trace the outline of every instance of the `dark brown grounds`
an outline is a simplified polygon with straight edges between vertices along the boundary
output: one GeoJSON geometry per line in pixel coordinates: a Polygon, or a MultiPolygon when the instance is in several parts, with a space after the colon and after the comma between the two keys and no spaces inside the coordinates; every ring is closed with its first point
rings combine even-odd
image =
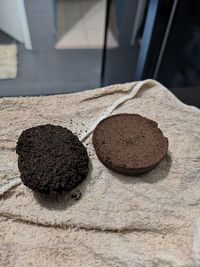
{"type": "Polygon", "coordinates": [[[83,144],[79,141],[78,137],[66,128],[59,126],[55,126],[48,124],[30,128],[22,132],[17,143],[16,151],[19,156],[18,159],[18,165],[22,181],[25,185],[33,190],[46,193],[51,192],[55,192],[68,191],[74,188],[86,178],[89,170],[89,160],[86,149],[83,144]]]}
{"type": "Polygon", "coordinates": [[[162,131],[157,127],[157,123],[153,121],[136,114],[120,114],[118,115],[110,116],[99,123],[94,131],[93,138],[93,144],[97,155],[100,161],[107,167],[114,171],[127,175],[141,174],[152,169],[158,165],[166,155],[168,148],[168,139],[164,137],[162,131]]]}

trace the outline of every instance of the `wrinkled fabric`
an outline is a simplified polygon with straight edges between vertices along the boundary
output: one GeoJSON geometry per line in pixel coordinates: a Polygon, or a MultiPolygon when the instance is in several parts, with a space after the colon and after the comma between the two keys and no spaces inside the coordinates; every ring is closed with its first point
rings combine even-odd
{"type": "MultiPolygon", "coordinates": [[[[66,266],[157,266],[191,267],[195,265],[194,244],[194,225],[199,215],[200,207],[200,116],[199,110],[182,104],[166,89],[156,83],[154,86],[146,84],[135,97],[118,107],[112,114],[125,113],[136,113],[156,121],[169,141],[169,150],[165,159],[152,171],[137,177],[130,177],[117,174],[104,167],[97,158],[92,145],[92,135],[84,141],[90,156],[90,173],[86,180],[74,190],[65,195],[55,196],[50,198],[34,193],[22,184],[10,190],[3,195],[0,206],[1,231],[0,254],[0,265],[15,266],[66,266]],[[75,194],[81,194],[81,198],[77,201],[70,197],[75,194]]],[[[37,125],[49,123],[66,127],[81,136],[89,127],[113,102],[126,94],[131,90],[133,83],[126,83],[80,93],[44,97],[8,98],[0,98],[0,186],[10,177],[19,176],[15,148],[18,137],[24,129],[37,125]]]]}

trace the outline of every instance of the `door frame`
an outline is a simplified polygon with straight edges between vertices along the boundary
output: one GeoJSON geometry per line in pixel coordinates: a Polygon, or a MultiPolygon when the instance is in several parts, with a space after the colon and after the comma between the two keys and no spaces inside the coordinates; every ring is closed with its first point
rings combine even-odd
{"type": "Polygon", "coordinates": [[[32,49],[32,44],[30,34],[28,22],[27,16],[25,8],[25,4],[24,0],[17,0],[18,8],[20,16],[20,20],[21,28],[23,33],[24,39],[24,44],[27,49],[32,49]]]}
{"type": "Polygon", "coordinates": [[[27,15],[26,13],[25,2],[24,0],[0,0],[0,16],[2,15],[0,22],[0,29],[7,34],[19,42],[24,44],[25,48],[28,49],[32,49],[32,45],[29,27],[27,15]]]}

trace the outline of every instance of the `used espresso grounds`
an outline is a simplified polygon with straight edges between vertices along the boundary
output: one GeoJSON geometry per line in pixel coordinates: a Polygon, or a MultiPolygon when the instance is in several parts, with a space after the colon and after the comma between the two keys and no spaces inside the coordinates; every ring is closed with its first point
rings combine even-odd
{"type": "Polygon", "coordinates": [[[83,144],[79,141],[78,137],[69,130],[60,126],[56,126],[48,124],[46,125],[42,125],[28,129],[22,132],[17,143],[16,151],[18,155],[18,165],[21,175],[21,179],[24,184],[32,190],[45,193],[56,192],[69,191],[73,189],[85,179],[89,171],[89,158],[86,149],[83,144]]]}
{"type": "MultiPolygon", "coordinates": [[[[22,181],[25,185],[33,190],[46,193],[55,192],[69,191],[73,189],[85,179],[89,171],[89,159],[86,148],[72,132],[66,128],[48,124],[26,129],[20,136],[17,144],[16,151],[18,155],[18,165],[22,181]]],[[[99,159],[104,165],[112,170],[125,175],[134,175],[146,172],[156,167],[163,159],[167,153],[168,147],[168,140],[158,127],[157,123],[153,121],[136,114],[117,114],[109,117],[101,121],[94,130],[93,139],[93,144],[97,155],[99,159]]]]}
{"type": "Polygon", "coordinates": [[[125,175],[132,175],[141,174],[151,170],[154,168],[163,160],[167,153],[168,147],[168,139],[164,136],[162,132],[158,127],[157,123],[151,120],[136,114],[117,114],[109,117],[101,121],[94,130],[93,139],[93,144],[97,155],[99,159],[104,165],[112,170],[125,175]]]}

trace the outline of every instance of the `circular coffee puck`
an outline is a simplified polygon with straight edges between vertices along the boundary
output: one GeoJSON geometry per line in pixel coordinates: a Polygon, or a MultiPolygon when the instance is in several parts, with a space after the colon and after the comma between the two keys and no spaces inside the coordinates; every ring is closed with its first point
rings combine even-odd
{"type": "Polygon", "coordinates": [[[47,193],[54,192],[69,191],[74,188],[86,178],[89,170],[89,160],[86,149],[83,144],[79,141],[78,137],[69,130],[60,126],[56,126],[48,124],[46,125],[42,125],[28,129],[22,132],[17,143],[16,151],[18,155],[18,165],[22,182],[28,187],[35,191],[47,193]]]}
{"type": "Polygon", "coordinates": [[[157,123],[151,120],[136,114],[117,114],[109,117],[101,121],[94,130],[93,137],[93,144],[97,155],[100,161],[108,168],[119,173],[127,175],[134,175],[141,174],[153,169],[155,167],[161,162],[167,153],[168,147],[168,139],[164,136],[162,132],[158,127],[157,123]]]}

